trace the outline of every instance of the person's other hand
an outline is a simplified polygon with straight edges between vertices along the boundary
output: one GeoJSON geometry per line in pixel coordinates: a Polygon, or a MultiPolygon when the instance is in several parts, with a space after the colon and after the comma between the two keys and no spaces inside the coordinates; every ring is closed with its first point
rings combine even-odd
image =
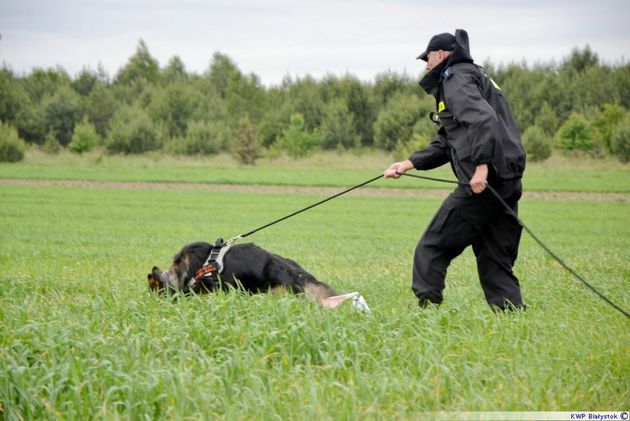
{"type": "Polygon", "coordinates": [[[481,165],[477,166],[475,172],[469,182],[470,187],[474,193],[479,194],[483,192],[486,189],[487,185],[488,167],[486,163],[481,165]]]}

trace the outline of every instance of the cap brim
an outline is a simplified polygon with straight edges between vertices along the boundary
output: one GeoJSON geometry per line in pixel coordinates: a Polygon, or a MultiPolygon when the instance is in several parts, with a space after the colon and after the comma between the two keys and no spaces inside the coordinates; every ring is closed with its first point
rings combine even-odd
{"type": "Polygon", "coordinates": [[[427,61],[427,57],[429,52],[429,50],[427,50],[425,51],[419,55],[416,59],[420,59],[424,61],[427,61]]]}

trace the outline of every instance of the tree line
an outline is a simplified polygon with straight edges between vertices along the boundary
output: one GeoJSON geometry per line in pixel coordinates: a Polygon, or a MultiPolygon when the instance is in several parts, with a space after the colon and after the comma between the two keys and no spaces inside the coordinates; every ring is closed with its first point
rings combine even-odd
{"type": "MultiPolygon", "coordinates": [[[[136,154],[158,150],[168,154],[205,155],[228,151],[245,164],[253,164],[259,156],[285,153],[292,157],[302,157],[317,149],[379,148],[402,157],[428,143],[435,134],[435,128],[427,115],[436,108],[434,100],[423,92],[416,78],[385,71],[365,83],[352,75],[329,75],[317,80],[309,76],[298,78],[286,77],[278,86],[264,87],[255,74],[244,74],[228,56],[218,52],[214,54],[206,71],[201,74],[188,72],[180,58],[174,55],[163,68],[151,54],[145,42],[140,39],[135,52],[112,79],[102,68],[95,70],[85,69],[72,78],[61,68],[36,68],[26,75],[15,74],[6,64],[0,69],[0,160],[7,161],[6,155],[19,157],[24,144],[35,145],[52,154],[65,147],[80,154],[100,145],[109,153],[136,154]]],[[[598,156],[615,155],[625,163],[630,159],[630,65],[623,63],[612,65],[602,63],[596,54],[587,46],[583,49],[575,49],[559,63],[538,64],[532,67],[516,63],[498,66],[484,62],[487,72],[507,96],[519,126],[530,160],[544,160],[555,150],[598,156]]]]}

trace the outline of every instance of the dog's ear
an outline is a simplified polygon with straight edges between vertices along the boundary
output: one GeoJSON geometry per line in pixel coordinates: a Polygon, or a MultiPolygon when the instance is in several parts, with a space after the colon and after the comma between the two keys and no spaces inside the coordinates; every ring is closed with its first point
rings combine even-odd
{"type": "Polygon", "coordinates": [[[147,275],[148,283],[150,290],[153,291],[158,292],[162,289],[162,285],[159,279],[159,277],[156,277],[153,272],[147,275]]]}

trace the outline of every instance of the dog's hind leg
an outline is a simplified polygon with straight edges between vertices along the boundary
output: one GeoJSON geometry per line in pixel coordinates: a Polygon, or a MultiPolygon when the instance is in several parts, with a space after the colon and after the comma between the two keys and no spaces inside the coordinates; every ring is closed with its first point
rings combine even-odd
{"type": "Polygon", "coordinates": [[[269,280],[276,285],[282,285],[289,288],[294,294],[304,293],[309,299],[318,300],[336,295],[336,293],[331,287],[324,283],[317,280],[314,276],[303,269],[300,265],[293,261],[288,259],[284,259],[281,261],[277,260],[271,263],[268,272],[269,280]]]}

